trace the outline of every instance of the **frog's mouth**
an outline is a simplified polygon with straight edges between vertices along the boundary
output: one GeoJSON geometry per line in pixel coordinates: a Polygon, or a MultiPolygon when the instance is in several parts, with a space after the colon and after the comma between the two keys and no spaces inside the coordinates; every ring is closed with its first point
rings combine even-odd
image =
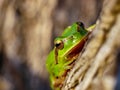
{"type": "MultiPolygon", "coordinates": [[[[68,60],[70,60],[74,61],[76,58],[77,60],[77,58],[79,54],[82,50],[84,46],[87,39],[87,38],[84,37],[81,41],[77,43],[75,47],[74,47],[69,51],[67,56],[68,60]]],[[[71,63],[72,63],[72,62],[71,61],[71,63]]]]}

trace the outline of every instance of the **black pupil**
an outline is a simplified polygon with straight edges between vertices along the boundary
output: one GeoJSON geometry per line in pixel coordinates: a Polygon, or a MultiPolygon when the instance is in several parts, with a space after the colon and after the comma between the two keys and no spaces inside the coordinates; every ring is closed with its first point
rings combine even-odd
{"type": "Polygon", "coordinates": [[[59,47],[61,43],[56,43],[55,46],[58,47],[59,47]]]}

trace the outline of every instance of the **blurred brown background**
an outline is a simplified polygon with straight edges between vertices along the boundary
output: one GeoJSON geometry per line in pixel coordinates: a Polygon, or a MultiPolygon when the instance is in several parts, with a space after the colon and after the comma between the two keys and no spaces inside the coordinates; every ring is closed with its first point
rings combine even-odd
{"type": "Polygon", "coordinates": [[[66,27],[74,22],[78,21],[82,21],[85,25],[87,27],[95,23],[96,19],[99,18],[100,12],[102,8],[103,0],[0,0],[0,90],[50,90],[48,76],[45,65],[46,58],[49,52],[53,47],[53,41],[55,37],[61,34],[65,27],[66,27]]]}

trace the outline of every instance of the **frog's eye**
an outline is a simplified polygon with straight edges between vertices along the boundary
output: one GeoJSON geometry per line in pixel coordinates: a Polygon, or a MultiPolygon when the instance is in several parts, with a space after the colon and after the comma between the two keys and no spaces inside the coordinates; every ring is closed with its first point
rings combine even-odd
{"type": "Polygon", "coordinates": [[[80,27],[84,29],[84,24],[81,22],[76,22],[76,24],[80,27]]]}
{"type": "Polygon", "coordinates": [[[57,41],[55,42],[55,46],[56,48],[61,50],[62,49],[64,48],[64,44],[62,40],[57,41]]]}

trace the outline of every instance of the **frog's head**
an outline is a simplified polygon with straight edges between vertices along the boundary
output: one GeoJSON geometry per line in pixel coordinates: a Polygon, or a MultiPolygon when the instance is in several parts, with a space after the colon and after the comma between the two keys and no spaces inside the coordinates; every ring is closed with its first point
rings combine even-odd
{"type": "Polygon", "coordinates": [[[55,56],[56,64],[63,62],[68,62],[68,61],[72,62],[73,60],[77,58],[78,55],[82,49],[86,40],[86,36],[88,33],[88,32],[84,27],[83,23],[79,22],[77,22],[73,24],[67,28],[65,30],[61,36],[56,38],[54,42],[55,46],[55,56]],[[60,59],[63,58],[65,59],[60,59]],[[65,61],[60,61],[63,60],[65,61]]]}

